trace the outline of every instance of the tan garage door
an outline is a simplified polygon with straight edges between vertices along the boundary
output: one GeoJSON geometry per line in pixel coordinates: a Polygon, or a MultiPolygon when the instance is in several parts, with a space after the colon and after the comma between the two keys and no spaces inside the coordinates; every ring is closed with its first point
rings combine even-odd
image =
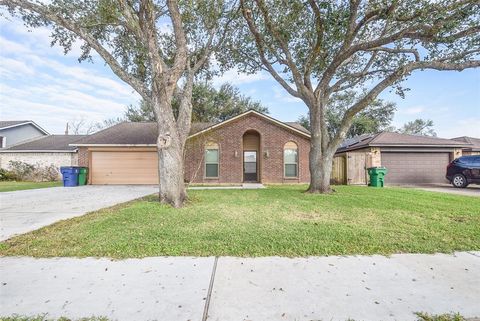
{"type": "Polygon", "coordinates": [[[93,151],[91,155],[91,174],[92,184],[158,184],[158,157],[156,152],[148,151],[93,151]]]}
{"type": "Polygon", "coordinates": [[[404,152],[400,153],[394,152],[381,152],[381,164],[389,170],[385,179],[386,184],[415,184],[438,183],[443,183],[447,182],[445,178],[446,168],[449,162],[449,152],[425,153],[410,153],[404,152]]]}

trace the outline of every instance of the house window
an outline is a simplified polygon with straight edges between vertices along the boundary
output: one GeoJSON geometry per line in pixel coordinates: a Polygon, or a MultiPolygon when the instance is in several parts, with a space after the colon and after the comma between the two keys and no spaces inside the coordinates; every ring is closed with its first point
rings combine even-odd
{"type": "Polygon", "coordinates": [[[205,155],[205,177],[210,178],[217,178],[219,174],[219,149],[217,144],[211,143],[206,146],[205,155]]]}
{"type": "Polygon", "coordinates": [[[298,148],[296,143],[292,142],[289,142],[285,144],[284,149],[284,176],[288,178],[294,178],[298,177],[298,148]]]}

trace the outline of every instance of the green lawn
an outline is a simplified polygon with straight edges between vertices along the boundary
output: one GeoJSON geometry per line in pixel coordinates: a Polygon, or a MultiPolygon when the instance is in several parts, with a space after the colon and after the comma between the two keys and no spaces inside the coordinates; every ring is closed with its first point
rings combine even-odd
{"type": "Polygon", "coordinates": [[[27,182],[7,181],[4,181],[0,182],[0,192],[4,192],[22,190],[32,189],[45,188],[57,186],[61,186],[62,182],[61,181],[49,182],[27,182]]]}
{"type": "Polygon", "coordinates": [[[118,258],[174,255],[210,256],[215,255],[246,256],[298,256],[321,255],[415,253],[450,252],[457,250],[480,250],[480,198],[398,188],[377,189],[365,187],[341,186],[335,187],[336,192],[330,195],[315,195],[303,193],[305,186],[273,186],[266,189],[252,190],[193,190],[189,192],[191,202],[183,209],[174,209],[157,203],[153,196],[57,223],[25,235],[13,238],[0,244],[0,255],[25,255],[39,257],[64,256],[102,256],[118,258]]]}

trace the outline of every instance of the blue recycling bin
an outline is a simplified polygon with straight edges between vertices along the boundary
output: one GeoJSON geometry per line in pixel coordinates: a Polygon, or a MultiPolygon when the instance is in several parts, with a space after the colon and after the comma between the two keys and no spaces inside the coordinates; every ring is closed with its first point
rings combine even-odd
{"type": "Polygon", "coordinates": [[[62,167],[61,166],[60,171],[63,177],[63,186],[66,187],[73,187],[78,186],[78,180],[79,168],[77,167],[62,167]]]}

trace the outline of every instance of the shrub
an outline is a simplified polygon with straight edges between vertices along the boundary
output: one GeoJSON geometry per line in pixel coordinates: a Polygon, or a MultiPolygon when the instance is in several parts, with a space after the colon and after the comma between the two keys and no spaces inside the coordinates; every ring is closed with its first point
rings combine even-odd
{"type": "Polygon", "coordinates": [[[59,173],[58,169],[55,165],[51,164],[47,166],[44,166],[38,163],[34,165],[25,162],[19,161],[9,161],[9,172],[16,180],[40,182],[41,181],[55,181],[59,179],[59,173]]]}
{"type": "Polygon", "coordinates": [[[59,179],[59,171],[57,167],[55,165],[51,164],[48,166],[42,167],[40,166],[36,169],[38,170],[41,177],[42,181],[55,181],[59,179]]]}
{"type": "Polygon", "coordinates": [[[17,180],[17,177],[12,172],[2,168],[0,168],[0,181],[12,181],[17,180]]]}

